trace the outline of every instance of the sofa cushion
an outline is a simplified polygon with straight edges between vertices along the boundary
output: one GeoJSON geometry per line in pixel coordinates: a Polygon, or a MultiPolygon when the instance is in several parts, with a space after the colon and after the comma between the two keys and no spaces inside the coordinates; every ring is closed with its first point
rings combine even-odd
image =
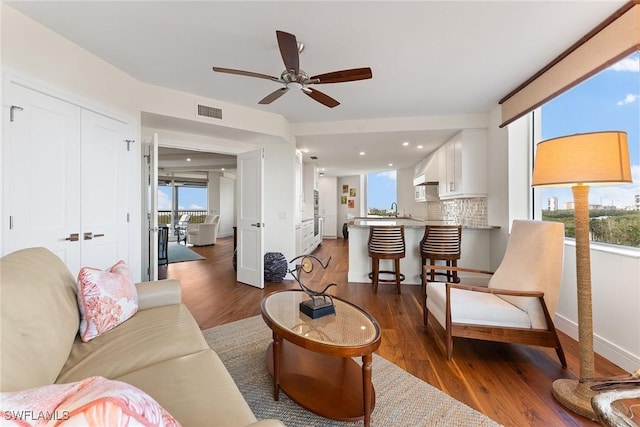
{"type": "MultiPolygon", "coordinates": [[[[210,349],[198,353],[162,362],[136,371],[116,379],[133,385],[149,394],[178,420],[183,427],[220,426],[230,427],[245,426],[257,420],[230,375],[217,355],[210,349]]],[[[269,394],[266,398],[272,398],[269,394]]]]}
{"type": "MultiPolygon", "coordinates": [[[[506,327],[531,328],[531,322],[526,312],[504,300],[492,294],[479,292],[475,292],[458,289],[451,289],[451,300],[452,322],[456,323],[506,327]]],[[[446,306],[446,284],[441,282],[429,282],[427,286],[427,308],[436,318],[441,325],[446,325],[446,313],[442,311],[446,306]]]]}
{"type": "Polygon", "coordinates": [[[81,426],[180,427],[176,420],[152,398],[140,390],[128,384],[99,377],[91,377],[84,380],[68,384],[50,385],[16,392],[0,393],[1,411],[4,422],[18,426],[31,425],[81,426]]]}
{"type": "Polygon", "coordinates": [[[115,327],[134,315],[138,309],[138,300],[136,287],[132,281],[130,271],[125,262],[121,260],[107,270],[103,271],[99,269],[88,267],[83,267],[78,274],[78,290],[77,297],[80,314],[80,324],[79,331],[81,340],[86,342],[115,327]]]}
{"type": "Polygon", "coordinates": [[[77,338],[68,359],[55,382],[60,383],[75,381],[90,376],[97,375],[113,379],[146,366],[173,358],[198,352],[209,348],[197,324],[187,308],[180,303],[141,311],[117,327],[86,343],[77,338]]]}
{"type": "Polygon", "coordinates": [[[16,391],[50,384],[54,382],[68,357],[78,331],[79,315],[75,292],[76,288],[76,281],[60,258],[45,248],[29,248],[4,256],[0,261],[0,310],[2,317],[0,324],[0,391],[16,391]]]}

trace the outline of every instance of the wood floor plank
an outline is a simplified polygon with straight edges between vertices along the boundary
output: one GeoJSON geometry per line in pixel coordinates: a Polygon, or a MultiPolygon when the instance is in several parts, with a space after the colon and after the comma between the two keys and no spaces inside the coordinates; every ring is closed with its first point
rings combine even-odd
{"type": "MultiPolygon", "coordinates": [[[[576,341],[561,332],[560,337],[567,358],[568,368],[562,370],[554,349],[455,338],[453,360],[447,362],[443,328],[431,317],[427,326],[423,325],[419,286],[404,285],[399,296],[394,286],[380,285],[376,295],[369,283],[348,283],[348,240],[334,239],[325,241],[313,254],[323,260],[332,259],[326,271],[316,264],[311,274],[303,276],[304,283],[315,289],[320,289],[332,282],[339,284],[329,292],[363,308],[377,320],[382,330],[382,344],[376,353],[412,374],[506,426],[596,426],[597,424],[573,414],[557,403],[551,395],[551,383],[558,378],[575,378],[579,371],[578,348],[576,341]]],[[[202,329],[216,326],[260,314],[260,302],[264,296],[276,290],[300,288],[294,280],[288,280],[278,283],[266,283],[263,290],[237,282],[232,266],[233,238],[219,238],[216,245],[192,248],[207,259],[203,260],[171,264],[160,271],[168,277],[180,280],[183,292],[183,301],[191,311],[202,329]]],[[[596,354],[596,376],[622,375],[624,371],[596,354]]]]}

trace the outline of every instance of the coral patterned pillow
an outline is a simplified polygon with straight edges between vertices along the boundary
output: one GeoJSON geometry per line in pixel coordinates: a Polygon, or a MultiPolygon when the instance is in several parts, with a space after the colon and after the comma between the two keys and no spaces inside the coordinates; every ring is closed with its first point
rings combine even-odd
{"type": "Polygon", "coordinates": [[[86,342],[113,328],[128,319],[136,313],[138,308],[138,299],[136,287],[131,278],[130,270],[125,262],[121,260],[106,271],[88,267],[81,268],[78,277],[78,291],[77,295],[81,319],[79,330],[82,341],[86,342]]]}
{"type": "Polygon", "coordinates": [[[91,377],[77,382],[66,384],[55,384],[22,391],[0,393],[0,415],[2,419],[2,425],[17,426],[107,426],[112,427],[157,426],[176,427],[181,425],[151,397],[135,387],[125,383],[106,379],[102,377],[91,377]]]}

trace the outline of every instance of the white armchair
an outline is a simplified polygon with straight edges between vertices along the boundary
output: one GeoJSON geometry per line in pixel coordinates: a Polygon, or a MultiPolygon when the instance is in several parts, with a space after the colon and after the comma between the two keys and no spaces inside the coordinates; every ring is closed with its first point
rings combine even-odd
{"type": "MultiPolygon", "coordinates": [[[[558,302],[563,267],[564,227],[562,223],[539,221],[514,220],[504,257],[495,273],[481,272],[492,274],[487,287],[439,282],[430,282],[426,280],[433,266],[425,266],[423,272],[423,296],[424,322],[426,326],[429,313],[446,330],[447,359],[451,360],[453,349],[453,337],[473,338],[491,341],[509,342],[550,347],[555,349],[562,365],[566,368],[566,360],[552,319],[558,302]]],[[[436,266],[438,270],[482,272],[459,267],[436,266]]]]}
{"type": "Polygon", "coordinates": [[[220,215],[207,215],[205,219],[204,223],[190,223],[187,228],[187,243],[197,246],[211,245],[216,243],[219,226],[220,215]]]}

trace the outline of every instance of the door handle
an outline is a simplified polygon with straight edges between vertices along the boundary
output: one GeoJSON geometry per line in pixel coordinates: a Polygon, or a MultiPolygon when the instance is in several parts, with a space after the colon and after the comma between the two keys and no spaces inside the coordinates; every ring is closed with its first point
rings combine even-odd
{"type": "Polygon", "coordinates": [[[264,223],[254,223],[250,225],[258,228],[260,228],[264,226],[264,223]]]}
{"type": "Polygon", "coordinates": [[[73,241],[71,242],[78,241],[79,239],[79,233],[71,233],[68,237],[63,240],[69,241],[73,241]]]}
{"type": "Polygon", "coordinates": [[[105,235],[103,234],[93,234],[93,232],[85,232],[84,235],[84,240],[91,240],[94,238],[102,237],[105,235]]]}

